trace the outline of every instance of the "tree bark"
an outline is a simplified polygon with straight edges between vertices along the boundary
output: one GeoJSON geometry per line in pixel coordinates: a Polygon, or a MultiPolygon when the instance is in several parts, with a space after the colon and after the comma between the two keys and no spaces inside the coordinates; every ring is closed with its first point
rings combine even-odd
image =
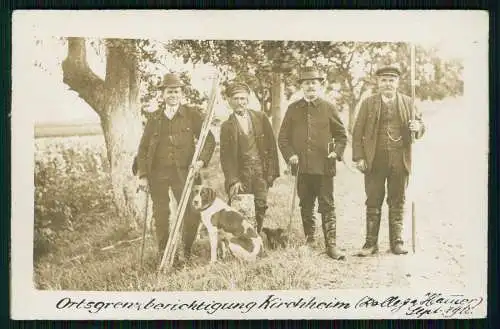
{"type": "Polygon", "coordinates": [[[99,114],[106,144],[108,160],[110,165],[114,202],[120,219],[125,224],[137,227],[137,219],[145,202],[136,196],[137,182],[131,171],[133,159],[137,149],[142,130],[140,116],[139,89],[139,81],[137,69],[137,58],[135,40],[126,40],[110,39],[106,40],[106,76],[104,81],[97,76],[90,68],[86,59],[85,38],[68,38],[68,55],[62,64],[64,81],[68,85],[99,114]]]}
{"type": "Polygon", "coordinates": [[[90,107],[94,109],[100,117],[103,113],[105,101],[104,98],[104,81],[95,74],[91,69],[88,64],[86,56],[86,47],[84,38],[74,37],[70,37],[68,40],[68,55],[62,63],[63,77],[63,83],[67,84],[70,88],[72,90],[76,91],[83,100],[88,103],[90,107]]]}
{"type": "MultiPolygon", "coordinates": [[[[131,170],[134,156],[135,156],[142,131],[140,116],[139,83],[137,68],[138,63],[134,40],[121,40],[111,39],[106,41],[107,46],[106,69],[106,77],[104,87],[106,98],[105,108],[102,123],[103,130],[107,148],[111,171],[111,177],[114,195],[114,201],[121,217],[131,219],[137,218],[141,215],[142,202],[136,197],[137,180],[133,175],[131,170]]],[[[136,223],[132,219],[131,223],[136,223]]]]}

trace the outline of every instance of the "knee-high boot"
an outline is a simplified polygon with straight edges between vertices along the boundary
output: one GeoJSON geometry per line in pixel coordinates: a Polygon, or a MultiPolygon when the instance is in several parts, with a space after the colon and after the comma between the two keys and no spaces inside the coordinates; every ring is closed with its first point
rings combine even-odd
{"type": "Polygon", "coordinates": [[[397,255],[407,254],[408,252],[403,246],[404,243],[402,238],[403,226],[404,209],[401,207],[389,207],[389,232],[390,244],[391,252],[397,255]]]}
{"type": "Polygon", "coordinates": [[[357,254],[357,256],[364,257],[374,254],[378,252],[378,240],[380,225],[381,217],[381,213],[380,209],[374,208],[366,208],[366,238],[365,243],[362,248],[357,254]]]}
{"type": "Polygon", "coordinates": [[[322,226],[325,242],[326,252],[328,256],[336,260],[345,260],[345,255],[338,250],[336,244],[336,219],[335,210],[322,213],[322,226]]]}
{"type": "Polygon", "coordinates": [[[256,204],[255,208],[255,212],[256,228],[258,234],[260,234],[262,230],[264,221],[265,219],[265,215],[267,210],[267,206],[257,206],[256,204]]]}
{"type": "Polygon", "coordinates": [[[314,243],[315,241],[316,224],[314,218],[313,210],[309,209],[301,208],[301,216],[305,237],[306,239],[306,243],[314,243]]]}

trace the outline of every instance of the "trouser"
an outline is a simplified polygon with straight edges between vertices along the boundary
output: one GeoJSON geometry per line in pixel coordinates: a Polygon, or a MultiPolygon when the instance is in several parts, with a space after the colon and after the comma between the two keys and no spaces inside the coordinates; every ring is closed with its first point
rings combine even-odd
{"type": "MultiPolygon", "coordinates": [[[[167,244],[170,231],[170,217],[171,211],[169,206],[170,204],[169,189],[171,188],[175,198],[179,203],[187,177],[188,169],[170,167],[159,171],[153,172],[149,179],[150,192],[153,203],[153,215],[155,219],[155,227],[158,246],[160,252],[163,253],[167,244]]],[[[194,242],[200,221],[200,214],[193,211],[189,204],[183,217],[182,234],[185,255],[189,256],[193,242],[194,242]]]]}
{"type": "Polygon", "coordinates": [[[332,176],[312,174],[300,174],[299,172],[297,191],[300,201],[299,205],[301,210],[301,215],[305,236],[308,241],[313,241],[316,228],[313,214],[316,198],[318,201],[318,212],[324,215],[323,220],[328,217],[328,220],[336,222],[335,211],[334,198],[333,194],[334,190],[334,180],[332,176]]]}
{"type": "Polygon", "coordinates": [[[267,208],[268,184],[263,172],[262,165],[258,162],[256,163],[248,163],[240,170],[240,180],[243,186],[243,193],[252,194],[254,197],[254,202],[256,222],[256,228],[259,234],[261,232],[267,208]]]}
{"type": "MultiPolygon", "coordinates": [[[[389,209],[389,231],[391,246],[397,242],[402,243],[402,236],[403,218],[406,188],[408,183],[408,173],[404,165],[403,158],[403,149],[397,149],[395,150],[378,150],[374,159],[371,171],[365,174],[365,192],[367,197],[366,202],[367,214],[380,214],[386,192],[386,184],[387,186],[387,202],[389,209]]],[[[372,232],[378,234],[378,229],[379,221],[374,220],[377,227],[372,227],[372,232]]],[[[372,241],[376,241],[374,236],[372,241]]]]}

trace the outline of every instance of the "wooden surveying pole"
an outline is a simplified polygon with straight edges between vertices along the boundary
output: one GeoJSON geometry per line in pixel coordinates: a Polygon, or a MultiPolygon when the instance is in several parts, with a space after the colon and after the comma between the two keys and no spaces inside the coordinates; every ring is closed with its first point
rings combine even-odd
{"type": "MultiPolygon", "coordinates": [[[[415,78],[416,72],[415,46],[412,42],[410,49],[411,65],[410,63],[411,69],[411,102],[412,106],[411,111],[411,120],[413,121],[415,118],[415,96],[416,98],[415,89],[416,80],[415,78]]],[[[416,250],[416,207],[414,197],[412,194],[411,210],[412,212],[412,250],[414,254],[416,250]]],[[[413,145],[415,138],[415,134],[411,132],[411,142],[413,145]]],[[[414,175],[414,169],[413,162],[412,160],[411,168],[411,172],[412,178],[414,175]]],[[[414,190],[413,186],[414,184],[414,179],[411,179],[410,188],[414,190]]],[[[412,145],[409,147],[413,147],[412,145]]]]}
{"type": "Polygon", "coordinates": [[[207,136],[209,132],[212,119],[215,111],[214,106],[216,97],[216,93],[219,80],[217,72],[213,80],[211,93],[208,104],[206,117],[203,123],[189,170],[181,197],[178,203],[173,229],[170,231],[166,247],[164,251],[160,265],[158,269],[158,273],[162,272],[165,266],[171,267],[173,263],[175,253],[178,245],[179,235],[182,225],[184,215],[190,196],[191,189],[194,182],[195,174],[194,165],[198,160],[204,145],[207,136]]]}

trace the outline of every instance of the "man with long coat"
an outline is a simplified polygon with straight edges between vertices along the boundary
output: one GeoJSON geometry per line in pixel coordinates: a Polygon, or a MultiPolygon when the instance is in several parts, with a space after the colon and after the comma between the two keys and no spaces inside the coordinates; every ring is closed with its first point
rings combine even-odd
{"type": "MultiPolygon", "coordinates": [[[[155,227],[157,239],[159,256],[161,257],[166,246],[170,229],[169,221],[170,213],[170,207],[169,190],[171,189],[176,200],[180,201],[197,142],[203,123],[203,117],[200,111],[193,107],[180,103],[182,97],[184,84],[177,75],[170,73],[164,76],[162,85],[163,91],[163,100],[158,109],[147,122],[140,142],[137,159],[138,176],[140,180],[140,185],[150,190],[153,203],[153,215],[155,219],[155,227]]],[[[184,252],[186,259],[190,257],[192,245],[196,236],[200,220],[199,214],[196,214],[187,206],[183,224],[183,232],[184,252]]],[[[209,132],[200,156],[195,165],[196,172],[207,166],[213,154],[215,147],[215,137],[209,132]]]]}
{"type": "Polygon", "coordinates": [[[233,112],[226,121],[222,123],[220,135],[220,155],[221,165],[225,178],[225,188],[230,198],[239,193],[253,194],[256,220],[256,228],[259,234],[262,229],[268,204],[267,200],[268,190],[279,175],[279,163],[276,142],[270,123],[264,113],[248,109],[248,100],[250,89],[245,83],[233,83],[227,89],[228,102],[233,112]]]}
{"type": "Polygon", "coordinates": [[[407,250],[403,246],[402,234],[405,197],[405,193],[411,168],[412,133],[416,139],[422,138],[425,128],[421,115],[416,108],[412,108],[411,98],[398,92],[399,78],[401,74],[400,70],[394,66],[385,66],[376,71],[378,82],[378,93],[370,96],[362,102],[353,130],[352,146],[353,150],[352,157],[359,170],[364,173],[366,200],[366,241],[358,256],[366,256],[378,252],[378,239],[381,216],[381,209],[385,195],[387,182],[387,202],[389,209],[389,228],[390,248],[393,254],[407,254],[407,250]]]}
{"type": "Polygon", "coordinates": [[[336,173],[336,161],[341,161],[346,145],[347,137],[345,128],[334,105],[318,96],[323,78],[315,68],[306,68],[300,73],[299,82],[304,93],[304,97],[289,105],[281,126],[278,139],[279,147],[284,158],[298,170],[297,185],[297,190],[300,201],[301,216],[307,243],[313,243],[315,239],[315,223],[313,215],[315,200],[318,199],[319,206],[318,211],[321,215],[323,232],[327,255],[337,261],[345,258],[336,245],[336,215],[334,197],[334,177],[336,173]]]}

